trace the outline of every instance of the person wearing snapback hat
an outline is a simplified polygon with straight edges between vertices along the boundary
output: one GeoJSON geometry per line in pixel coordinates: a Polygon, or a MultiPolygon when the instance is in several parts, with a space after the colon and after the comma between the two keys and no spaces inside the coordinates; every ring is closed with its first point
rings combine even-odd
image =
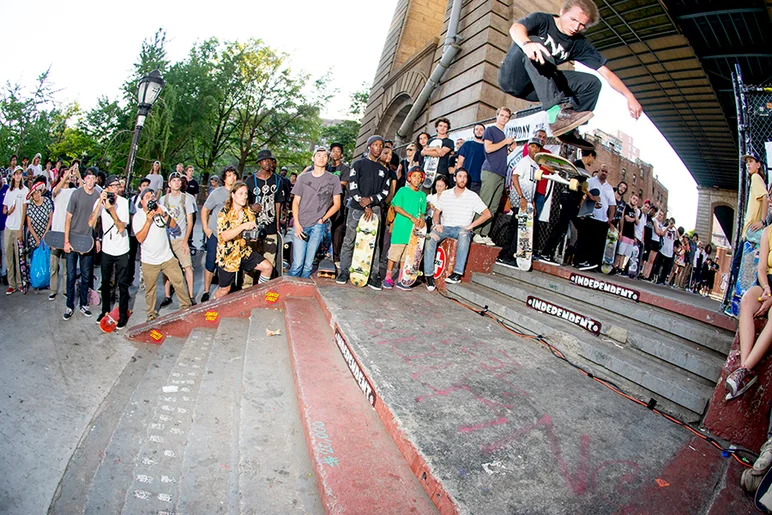
{"type": "MultiPolygon", "coordinates": [[[[351,264],[358,223],[363,215],[367,221],[374,216],[381,217],[383,205],[390,192],[390,176],[388,170],[379,160],[383,147],[384,139],[379,135],[373,135],[367,139],[367,156],[354,162],[349,175],[349,201],[345,235],[341,250],[340,270],[335,282],[339,284],[346,284],[350,276],[349,268],[351,264]]],[[[368,286],[373,289],[382,290],[381,280],[378,276],[379,254],[380,250],[377,237],[372,261],[374,267],[369,276],[368,286]]]]}
{"type": "MultiPolygon", "coordinates": [[[[407,172],[407,181],[406,186],[399,189],[392,200],[391,204],[396,214],[392,228],[387,267],[383,287],[389,289],[394,286],[393,273],[394,266],[403,261],[405,252],[414,228],[421,228],[426,226],[425,222],[427,198],[425,193],[420,189],[425,177],[423,170],[416,165],[407,172]]],[[[407,291],[411,288],[398,282],[397,287],[407,291]]]]}
{"type": "Polygon", "coordinates": [[[92,213],[89,219],[89,225],[94,229],[101,218],[102,238],[102,253],[101,264],[102,286],[101,291],[102,301],[101,312],[97,319],[98,323],[112,308],[112,299],[111,280],[114,270],[116,283],[119,293],[119,319],[117,323],[117,329],[124,328],[128,320],[129,297],[129,265],[130,245],[128,228],[130,217],[128,200],[119,195],[120,181],[115,175],[106,177],[103,190],[94,205],[92,213]]]}
{"type": "MultiPolygon", "coordinates": [[[[259,243],[258,250],[271,264],[276,269],[280,269],[282,265],[280,252],[278,248],[278,236],[282,206],[287,199],[287,190],[283,185],[283,180],[279,175],[274,173],[276,162],[270,150],[264,149],[259,151],[257,161],[260,169],[245,180],[248,190],[248,198],[249,206],[256,215],[256,222],[259,229],[265,229],[265,238],[259,243]]],[[[246,287],[252,285],[252,277],[247,275],[244,279],[246,287]]]]}
{"type": "MultiPolygon", "coordinates": [[[[182,180],[182,175],[179,169],[183,167],[179,165],[177,170],[169,175],[168,184],[170,188],[169,194],[162,196],[159,201],[173,218],[180,229],[179,235],[175,236],[170,235],[171,250],[179,262],[185,277],[191,302],[195,305],[194,284],[194,276],[190,248],[188,244],[193,228],[193,214],[195,210],[195,205],[192,197],[181,190],[182,180]]],[[[164,280],[165,297],[159,308],[164,308],[172,303],[171,294],[171,285],[168,279],[165,275],[164,280]]]]}
{"type": "Polygon", "coordinates": [[[313,156],[313,169],[307,173],[302,174],[298,179],[292,190],[293,197],[292,210],[295,222],[292,264],[289,275],[308,279],[311,275],[314,258],[321,242],[326,232],[327,222],[339,211],[341,202],[340,196],[341,190],[340,180],[326,169],[329,157],[328,150],[324,147],[320,146],[315,149],[313,156]]]}

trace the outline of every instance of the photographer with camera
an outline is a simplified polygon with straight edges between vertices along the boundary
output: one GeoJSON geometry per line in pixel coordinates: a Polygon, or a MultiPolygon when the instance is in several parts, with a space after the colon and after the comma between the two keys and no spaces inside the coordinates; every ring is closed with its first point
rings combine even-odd
{"type": "Polygon", "coordinates": [[[120,187],[120,181],[116,176],[112,175],[105,179],[105,186],[96,203],[89,219],[89,225],[93,228],[97,226],[97,221],[101,216],[102,238],[102,254],[101,265],[102,287],[101,293],[102,297],[101,313],[97,319],[98,323],[112,308],[112,287],[111,280],[114,268],[116,283],[119,293],[119,319],[117,323],[117,329],[124,328],[128,320],[129,297],[129,239],[127,227],[129,222],[129,201],[118,194],[120,187]]]}
{"type": "Polygon", "coordinates": [[[172,252],[167,233],[167,227],[173,229],[177,228],[176,222],[156,200],[154,190],[145,187],[140,194],[140,207],[133,219],[133,225],[137,239],[141,247],[141,268],[146,290],[145,294],[147,321],[153,321],[158,315],[156,308],[156,290],[159,274],[163,273],[171,282],[176,291],[180,309],[188,309],[192,304],[187,292],[179,263],[172,252]]]}
{"type": "Polygon", "coordinates": [[[260,254],[252,250],[248,244],[248,240],[258,240],[259,233],[254,212],[247,207],[248,197],[248,188],[245,182],[237,181],[231,186],[229,198],[218,215],[217,224],[218,243],[217,248],[217,257],[219,288],[215,293],[216,298],[223,297],[229,293],[239,271],[247,272],[256,271],[260,272],[258,284],[263,284],[270,279],[273,269],[271,263],[260,254]]]}

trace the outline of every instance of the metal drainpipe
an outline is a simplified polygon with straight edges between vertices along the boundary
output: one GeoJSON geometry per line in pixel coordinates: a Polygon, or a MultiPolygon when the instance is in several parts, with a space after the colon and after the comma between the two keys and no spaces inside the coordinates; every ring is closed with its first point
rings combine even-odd
{"type": "Polygon", "coordinates": [[[413,125],[445,73],[454,60],[461,48],[458,43],[463,39],[457,32],[463,0],[453,0],[450,17],[444,44],[444,50],[440,60],[424,86],[402,124],[396,133],[397,143],[405,143],[411,137],[413,130],[413,125]]]}

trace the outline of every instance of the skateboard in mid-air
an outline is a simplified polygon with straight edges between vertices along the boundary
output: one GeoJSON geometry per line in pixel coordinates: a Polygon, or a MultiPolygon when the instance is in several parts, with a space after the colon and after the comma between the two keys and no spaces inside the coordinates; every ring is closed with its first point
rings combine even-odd
{"type": "Polygon", "coordinates": [[[601,270],[604,274],[608,274],[613,270],[613,266],[619,234],[616,230],[609,229],[606,240],[602,262],[601,270]]]}
{"type": "MultiPolygon", "coordinates": [[[[427,156],[425,159],[425,167],[424,165],[425,178],[422,186],[427,189],[431,189],[436,177],[439,164],[439,157],[427,156]]],[[[428,145],[428,148],[442,148],[442,139],[437,138],[428,145]]]]}
{"type": "Polygon", "coordinates": [[[421,228],[414,227],[405,251],[405,257],[400,270],[398,281],[404,286],[409,287],[413,285],[421,274],[420,267],[421,267],[424,244],[427,232],[426,225],[421,228]]]}
{"type": "MultiPolygon", "coordinates": [[[[70,244],[75,252],[82,254],[90,253],[94,245],[94,238],[90,235],[83,235],[71,233],[69,240],[70,244]]],[[[63,250],[65,245],[64,233],[59,231],[48,231],[44,237],[44,241],[49,247],[63,250]]]]}
{"type": "Polygon", "coordinates": [[[356,228],[356,236],[350,270],[350,279],[353,284],[358,287],[363,287],[367,284],[371,271],[373,256],[378,234],[379,220],[378,216],[374,214],[369,221],[365,220],[365,215],[363,214],[360,219],[356,228]]]}
{"type": "Polygon", "coordinates": [[[539,166],[544,168],[552,173],[546,176],[541,168],[537,170],[534,175],[535,180],[547,179],[567,186],[572,191],[579,191],[583,182],[590,176],[587,173],[578,169],[568,160],[560,156],[551,153],[541,152],[536,154],[534,160],[539,166]]]}
{"type": "Polygon", "coordinates": [[[575,129],[562,134],[557,136],[557,139],[563,143],[584,150],[595,150],[595,145],[589,141],[581,137],[577,130],[575,129]]]}
{"type": "Polygon", "coordinates": [[[517,249],[514,257],[516,259],[518,268],[524,271],[530,271],[532,267],[533,238],[534,209],[532,204],[528,202],[528,206],[525,212],[518,212],[517,217],[517,249]]]}
{"type": "MultiPolygon", "coordinates": [[[[119,306],[116,306],[100,320],[100,328],[103,332],[108,333],[114,332],[116,330],[120,315],[120,310],[119,306]]],[[[132,312],[128,311],[127,315],[127,319],[131,316],[132,312]]]]}

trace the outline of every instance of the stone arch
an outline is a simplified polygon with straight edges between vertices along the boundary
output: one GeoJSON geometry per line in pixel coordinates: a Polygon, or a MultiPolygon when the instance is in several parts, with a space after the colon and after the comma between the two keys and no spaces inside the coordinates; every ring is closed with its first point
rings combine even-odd
{"type": "Polygon", "coordinates": [[[375,114],[377,132],[385,137],[393,138],[397,130],[407,114],[409,107],[402,114],[402,110],[408,105],[411,106],[428,79],[422,72],[411,70],[400,75],[392,84],[388,85],[384,91],[382,100],[375,114]],[[392,130],[395,120],[401,117],[400,121],[392,130]]]}
{"type": "Polygon", "coordinates": [[[736,220],[736,207],[738,206],[722,201],[716,201],[711,204],[711,215],[708,226],[711,236],[713,232],[713,214],[719,223],[730,244],[733,242],[734,231],[736,220]]]}

